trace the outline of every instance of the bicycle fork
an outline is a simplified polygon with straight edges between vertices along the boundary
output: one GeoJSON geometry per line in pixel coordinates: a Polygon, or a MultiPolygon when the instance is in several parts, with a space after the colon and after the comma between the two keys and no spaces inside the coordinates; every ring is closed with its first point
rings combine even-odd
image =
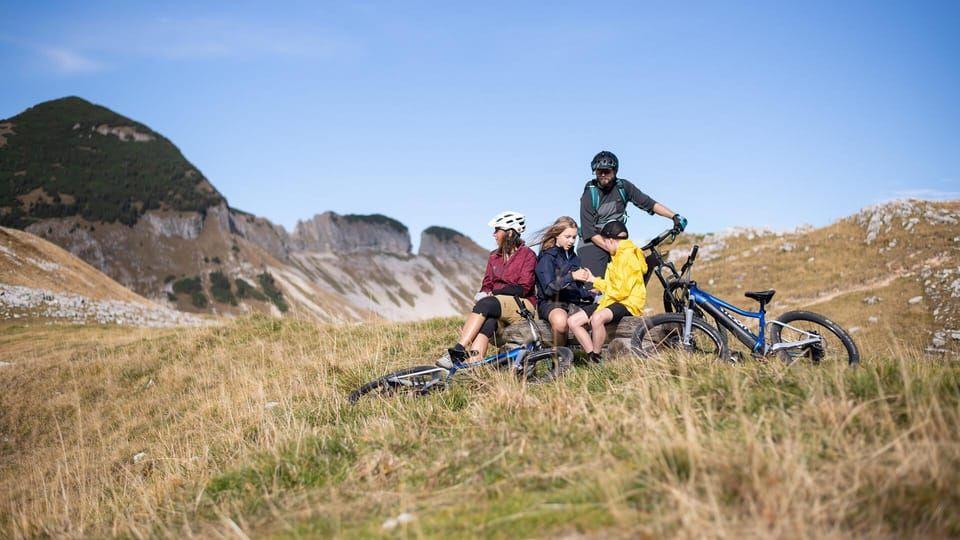
{"type": "Polygon", "coordinates": [[[684,327],[682,339],[682,343],[684,347],[689,347],[691,343],[692,322],[693,316],[693,311],[688,305],[684,311],[684,327]]]}

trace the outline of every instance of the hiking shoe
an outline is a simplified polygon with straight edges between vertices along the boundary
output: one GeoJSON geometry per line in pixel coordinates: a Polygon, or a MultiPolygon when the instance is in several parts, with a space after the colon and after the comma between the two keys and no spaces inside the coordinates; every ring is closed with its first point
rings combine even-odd
{"type": "Polygon", "coordinates": [[[450,348],[445,355],[441,356],[441,358],[437,360],[436,364],[437,366],[448,370],[462,367],[464,362],[468,359],[468,355],[467,351],[450,348]]]}
{"type": "Polygon", "coordinates": [[[603,365],[603,359],[601,353],[592,352],[588,354],[588,359],[591,363],[599,365],[603,365]]]}

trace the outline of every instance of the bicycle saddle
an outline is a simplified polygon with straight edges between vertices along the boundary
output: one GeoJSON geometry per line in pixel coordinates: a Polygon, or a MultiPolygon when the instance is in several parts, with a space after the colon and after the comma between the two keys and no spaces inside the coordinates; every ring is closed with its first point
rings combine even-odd
{"type": "Polygon", "coordinates": [[[763,291],[753,291],[745,292],[745,297],[753,299],[761,303],[765,304],[769,302],[775,294],[775,290],[767,290],[763,291]]]}

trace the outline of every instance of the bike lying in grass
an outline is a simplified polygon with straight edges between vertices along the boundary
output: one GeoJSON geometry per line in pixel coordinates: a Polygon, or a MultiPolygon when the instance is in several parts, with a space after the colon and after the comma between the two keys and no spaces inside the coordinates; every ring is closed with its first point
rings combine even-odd
{"type": "Polygon", "coordinates": [[[538,328],[534,321],[534,314],[528,310],[518,297],[514,297],[518,307],[518,313],[527,321],[531,338],[523,344],[484,358],[460,364],[448,369],[434,365],[428,366],[416,366],[391,373],[366,383],[351,393],[348,397],[349,401],[355,402],[365,395],[372,394],[384,396],[405,393],[424,395],[432,391],[441,389],[448,385],[456,373],[484,366],[497,367],[511,366],[519,379],[531,382],[541,382],[555,379],[564,373],[572,365],[573,353],[568,347],[547,347],[543,341],[538,328]]]}
{"type": "Polygon", "coordinates": [[[657,248],[660,244],[672,242],[676,237],[675,229],[663,232],[642,249],[651,253],[655,262],[654,270],[664,289],[664,306],[666,313],[651,317],[635,330],[631,343],[633,350],[642,356],[647,356],[668,350],[681,350],[714,356],[728,360],[736,359],[739,353],[731,353],[727,339],[727,330],[747,347],[753,357],[777,356],[788,365],[804,357],[817,364],[825,360],[845,361],[849,365],[858,365],[860,357],[857,347],[847,332],[834,322],[819,314],[807,311],[788,311],[767,324],[766,317],[766,306],[775,294],[774,290],[745,292],[745,296],[758,302],[760,307],[756,312],[739,308],[702,290],[690,276],[699,248],[696,244],[679,272],[672,262],[666,261],[657,248]],[[754,334],[734,313],[743,317],[758,319],[758,333],[754,334]],[[714,320],[715,326],[706,321],[706,314],[714,320]]]}

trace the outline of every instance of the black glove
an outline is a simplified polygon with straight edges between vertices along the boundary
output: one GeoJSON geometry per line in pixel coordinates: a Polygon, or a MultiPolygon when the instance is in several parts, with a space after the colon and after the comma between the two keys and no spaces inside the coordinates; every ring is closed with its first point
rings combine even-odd
{"type": "Polygon", "coordinates": [[[674,214],[672,220],[674,225],[674,229],[680,232],[684,231],[687,224],[687,219],[679,214],[674,214]]]}

